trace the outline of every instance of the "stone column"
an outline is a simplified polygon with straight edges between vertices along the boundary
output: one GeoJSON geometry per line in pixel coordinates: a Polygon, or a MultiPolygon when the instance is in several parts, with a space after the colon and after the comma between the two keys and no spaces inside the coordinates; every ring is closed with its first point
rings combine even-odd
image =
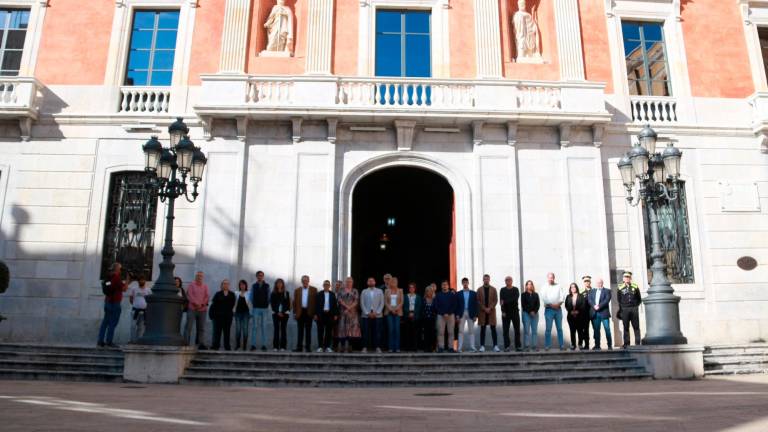
{"type": "Polygon", "coordinates": [[[331,75],[331,59],[333,36],[333,26],[334,0],[309,0],[308,7],[308,27],[307,50],[305,72],[307,74],[312,74],[331,75]]]}
{"type": "Polygon", "coordinates": [[[585,77],[578,3],[578,0],[554,0],[559,63],[560,65],[561,80],[570,81],[584,81],[585,77]]]}
{"type": "Polygon", "coordinates": [[[219,72],[230,73],[244,73],[246,61],[250,13],[250,8],[251,0],[227,0],[226,4],[222,37],[219,72]]]}
{"type": "MultiPolygon", "coordinates": [[[[477,58],[477,76],[481,78],[502,78],[501,43],[499,9],[498,0],[474,0],[475,22],[476,60],[477,58]]],[[[461,31],[461,29],[454,29],[454,31],[461,31]]]]}

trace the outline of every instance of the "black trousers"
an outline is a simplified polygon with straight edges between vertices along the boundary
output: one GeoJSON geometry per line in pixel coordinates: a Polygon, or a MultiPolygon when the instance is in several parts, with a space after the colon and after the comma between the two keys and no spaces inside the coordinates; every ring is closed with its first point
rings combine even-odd
{"type": "Polygon", "coordinates": [[[436,346],[437,329],[436,328],[436,317],[430,318],[424,318],[421,323],[422,335],[422,349],[427,352],[432,352],[435,350],[436,346]]]}
{"type": "Polygon", "coordinates": [[[639,321],[639,314],[637,306],[629,306],[631,307],[622,306],[620,317],[622,321],[623,329],[623,346],[630,346],[630,337],[629,328],[631,324],[635,337],[635,345],[641,345],[641,339],[639,321]]]}
{"type": "Polygon", "coordinates": [[[330,348],[333,341],[334,316],[328,312],[322,312],[318,314],[317,327],[317,331],[319,348],[325,349],[330,348]]]}
{"type": "Polygon", "coordinates": [[[403,342],[402,347],[404,351],[416,351],[417,347],[419,328],[419,321],[405,317],[401,318],[402,326],[402,340],[403,342]]]}
{"type": "Polygon", "coordinates": [[[297,319],[297,342],[296,351],[302,351],[302,344],[304,347],[305,351],[309,352],[311,348],[311,332],[313,319],[308,313],[307,309],[302,309],[301,317],[297,319]]]}
{"type": "Polygon", "coordinates": [[[233,318],[231,315],[212,320],[213,324],[212,347],[213,350],[218,350],[223,336],[223,344],[225,350],[231,350],[230,340],[231,336],[231,326],[233,318]]]}
{"type": "MultiPolygon", "coordinates": [[[[498,346],[497,339],[497,330],[495,325],[491,325],[488,324],[480,326],[480,346],[484,346],[485,344],[486,327],[490,327],[493,344],[494,346],[498,346]]],[[[518,327],[518,332],[519,330],[519,325],[518,327]]]]}
{"type": "Polygon", "coordinates": [[[273,313],[272,317],[273,321],[273,349],[287,349],[287,330],[288,314],[284,314],[282,318],[278,317],[278,315],[273,313]]]}
{"type": "Polygon", "coordinates": [[[584,317],[582,317],[583,331],[584,338],[583,341],[583,345],[581,344],[579,345],[586,349],[589,349],[589,342],[590,334],[591,320],[587,317],[589,317],[589,310],[581,313],[587,315],[584,317]]]}
{"type": "Polygon", "coordinates": [[[584,321],[580,315],[574,316],[568,313],[567,317],[567,321],[569,326],[570,334],[571,346],[576,348],[577,344],[577,339],[579,348],[586,342],[588,343],[585,338],[583,321],[584,321]]]}
{"type": "Polygon", "coordinates": [[[519,309],[513,309],[502,316],[502,324],[504,344],[504,348],[506,349],[510,347],[511,343],[509,335],[510,324],[512,324],[514,332],[514,343],[515,349],[521,349],[520,328],[520,316],[519,309]]]}

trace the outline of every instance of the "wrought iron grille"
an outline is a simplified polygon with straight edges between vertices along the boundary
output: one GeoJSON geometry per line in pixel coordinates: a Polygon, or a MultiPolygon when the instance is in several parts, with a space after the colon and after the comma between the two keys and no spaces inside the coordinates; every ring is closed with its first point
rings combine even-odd
{"type": "Polygon", "coordinates": [[[157,209],[157,197],[152,188],[147,186],[147,178],[144,172],[129,171],[112,174],[110,181],[101,270],[101,279],[107,277],[109,266],[114,262],[120,262],[125,271],[134,272],[138,274],[142,272],[151,280],[153,263],[153,250],[157,209]]]}
{"type": "MultiPolygon", "coordinates": [[[[659,228],[662,246],[667,266],[667,276],[671,283],[685,284],[694,282],[694,275],[690,234],[687,211],[687,203],[684,182],[680,181],[678,198],[658,208],[659,228]]],[[[650,227],[649,215],[647,206],[643,204],[643,220],[646,250],[647,266],[649,270],[652,263],[651,253],[652,247],[649,227],[650,227]]]]}

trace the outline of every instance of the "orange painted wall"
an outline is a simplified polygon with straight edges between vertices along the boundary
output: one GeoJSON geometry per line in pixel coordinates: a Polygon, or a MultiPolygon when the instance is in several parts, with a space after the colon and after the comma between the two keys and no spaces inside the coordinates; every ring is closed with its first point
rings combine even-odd
{"type": "Polygon", "coordinates": [[[582,33],[583,50],[585,61],[585,74],[588,81],[606,83],[605,93],[613,93],[612,67],[607,32],[607,25],[605,13],[605,4],[603,0],[581,0],[579,4],[580,22],[582,33]]]}
{"type": "Polygon", "coordinates": [[[449,24],[450,78],[476,78],[476,63],[474,15],[473,1],[466,0],[464,1],[455,1],[451,2],[451,7],[448,11],[449,17],[449,24]]]}
{"type": "Polygon", "coordinates": [[[98,85],[104,83],[106,65],[115,6],[114,1],[104,0],[51,0],[44,20],[38,57],[34,75],[44,84],[82,85],[98,85]],[[87,49],[83,48],[87,42],[87,49]]]}
{"type": "Polygon", "coordinates": [[[267,39],[266,30],[263,25],[275,3],[274,0],[254,0],[250,36],[249,34],[247,73],[267,75],[303,74],[305,69],[306,46],[307,36],[307,6],[308,0],[286,0],[285,4],[294,12],[294,56],[289,58],[259,57],[258,54],[266,47],[267,39]]]}
{"type": "Polygon", "coordinates": [[[528,11],[536,18],[539,28],[541,53],[546,63],[542,64],[529,64],[513,62],[516,55],[513,26],[512,21],[514,14],[517,10],[517,0],[506,0],[501,2],[501,8],[500,12],[502,35],[502,56],[504,77],[514,79],[537,80],[559,80],[560,76],[555,27],[553,3],[549,0],[527,0],[528,11]]]}
{"type": "Polygon", "coordinates": [[[360,9],[359,0],[335,0],[334,28],[332,72],[337,75],[357,75],[358,48],[359,12],[360,9]]]}
{"type": "Polygon", "coordinates": [[[739,98],[749,96],[754,90],[741,15],[736,2],[717,0],[696,0],[682,2],[682,24],[692,95],[700,97],[716,97],[739,98]]]}
{"type": "Polygon", "coordinates": [[[189,85],[200,85],[200,74],[210,74],[218,72],[221,46],[221,42],[226,0],[205,0],[198,3],[198,7],[195,13],[195,25],[192,44],[189,74],[189,85]]]}

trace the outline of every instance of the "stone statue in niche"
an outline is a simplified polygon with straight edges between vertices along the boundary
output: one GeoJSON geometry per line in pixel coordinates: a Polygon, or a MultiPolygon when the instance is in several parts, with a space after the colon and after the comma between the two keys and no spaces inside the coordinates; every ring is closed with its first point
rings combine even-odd
{"type": "Polygon", "coordinates": [[[264,24],[268,37],[266,49],[260,53],[261,56],[280,57],[288,57],[292,55],[293,41],[294,37],[293,30],[293,14],[290,8],[285,5],[285,0],[277,0],[264,24]]]}
{"type": "Polygon", "coordinates": [[[539,32],[537,24],[534,18],[526,9],[526,0],[518,0],[518,10],[513,17],[513,24],[515,36],[517,56],[516,61],[527,63],[538,63],[542,62],[541,53],[539,43],[539,32]]]}

